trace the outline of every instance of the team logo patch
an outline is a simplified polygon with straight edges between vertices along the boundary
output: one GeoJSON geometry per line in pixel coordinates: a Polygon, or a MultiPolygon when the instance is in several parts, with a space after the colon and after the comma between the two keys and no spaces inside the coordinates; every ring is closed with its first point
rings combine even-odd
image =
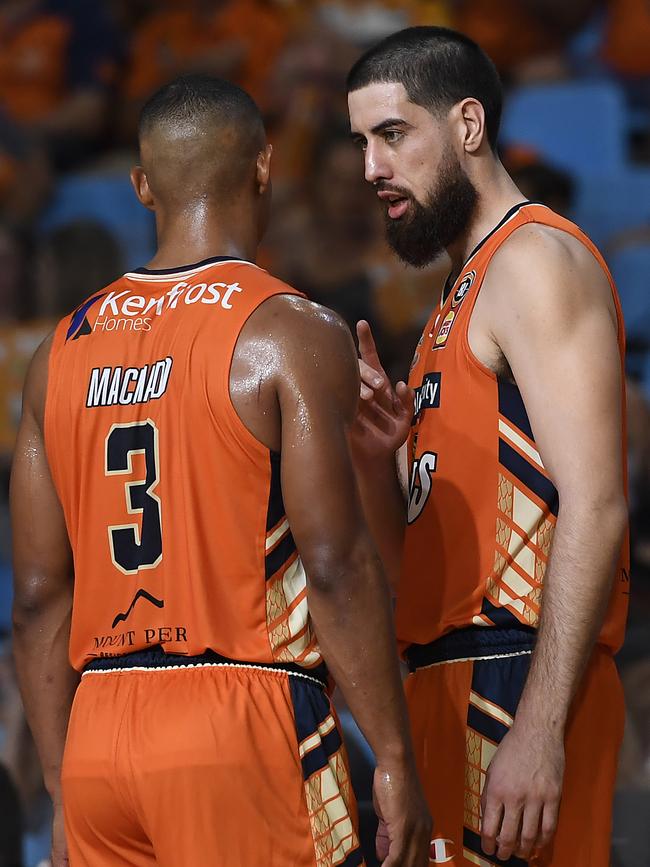
{"type": "Polygon", "coordinates": [[[440,349],[445,346],[451,330],[454,321],[456,317],[456,311],[452,310],[445,316],[435,339],[433,349],[440,349]]]}
{"type": "Polygon", "coordinates": [[[454,308],[460,305],[467,294],[473,283],[476,276],[476,271],[474,270],[465,275],[462,279],[455,292],[454,293],[451,306],[454,308]]]}

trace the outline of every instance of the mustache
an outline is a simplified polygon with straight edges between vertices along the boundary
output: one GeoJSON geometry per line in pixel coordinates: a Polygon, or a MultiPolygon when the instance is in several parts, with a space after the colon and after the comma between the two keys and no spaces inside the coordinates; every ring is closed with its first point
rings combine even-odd
{"type": "Polygon", "coordinates": [[[380,181],[375,184],[375,188],[377,192],[386,192],[393,193],[402,197],[410,199],[414,198],[412,193],[407,189],[389,184],[381,181],[380,181]]]}

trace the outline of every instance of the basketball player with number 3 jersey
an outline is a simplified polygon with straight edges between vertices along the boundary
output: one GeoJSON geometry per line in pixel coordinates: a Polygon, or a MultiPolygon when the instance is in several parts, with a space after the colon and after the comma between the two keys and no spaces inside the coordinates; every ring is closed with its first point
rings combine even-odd
{"type": "Polygon", "coordinates": [[[350,72],[348,87],[352,133],[363,149],[366,177],[384,204],[388,241],[404,261],[422,267],[446,249],[452,272],[416,346],[408,384],[389,385],[366,323],[360,323],[362,405],[354,432],[356,466],[370,524],[397,586],[396,631],[409,671],[406,689],[418,765],[434,821],[430,862],[453,865],[564,867],[608,867],[612,802],[624,716],[622,692],[613,657],[623,641],[628,589],[624,399],[624,327],[616,289],[601,255],[579,228],[542,205],[526,201],[496,157],[502,90],[493,64],[474,42],[451,30],[424,27],[396,33],[365,54],[350,72]],[[405,442],[408,494],[403,498],[396,473],[395,450],[405,442]]]}
{"type": "Polygon", "coordinates": [[[400,680],[387,584],[356,491],[347,435],[358,404],[358,366],[351,335],[340,319],[254,265],[256,248],[268,218],[271,155],[258,109],[247,94],[225,81],[190,75],[162,88],[144,107],[140,125],[141,164],[131,174],[137,196],[156,216],[159,246],[152,263],[95,292],[58,326],[36,355],[28,377],[12,482],[16,578],[15,623],[16,655],[23,697],[54,804],[53,867],[264,865],[271,867],[352,867],[363,864],[347,760],[329,695],[333,676],[377,755],[375,795],[389,842],[389,864],[425,867],[431,821],[417,780],[400,680]]]}

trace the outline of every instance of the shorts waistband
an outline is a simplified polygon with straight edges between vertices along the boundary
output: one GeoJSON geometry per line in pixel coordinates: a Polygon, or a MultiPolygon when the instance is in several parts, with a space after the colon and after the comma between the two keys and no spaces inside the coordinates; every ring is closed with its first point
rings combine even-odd
{"type": "Polygon", "coordinates": [[[253,670],[284,673],[311,681],[324,688],[328,687],[328,672],[325,664],[308,669],[292,663],[268,663],[244,661],[228,658],[210,649],[199,655],[189,656],[166,653],[160,645],[118,656],[97,657],[84,667],[83,674],[117,671],[171,669],[206,667],[223,667],[248,668],[253,670]]]}
{"type": "Polygon", "coordinates": [[[521,628],[503,629],[492,627],[468,627],[455,630],[428,644],[411,644],[405,652],[405,659],[411,672],[424,667],[454,661],[505,657],[532,653],[535,641],[536,630],[523,626],[521,628]]]}

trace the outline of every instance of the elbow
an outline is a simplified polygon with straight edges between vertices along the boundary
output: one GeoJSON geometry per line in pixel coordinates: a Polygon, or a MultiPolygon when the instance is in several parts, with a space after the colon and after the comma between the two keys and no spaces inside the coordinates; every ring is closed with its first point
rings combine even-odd
{"type": "Polygon", "coordinates": [[[359,586],[369,580],[381,577],[383,570],[377,553],[364,548],[346,552],[327,551],[305,561],[309,593],[323,597],[342,597],[349,598],[359,586]]]}
{"type": "Polygon", "coordinates": [[[12,623],[15,636],[19,635],[49,612],[57,602],[56,594],[53,594],[50,582],[41,576],[33,576],[20,580],[14,580],[14,596],[12,608],[12,623]]]}
{"type": "Polygon", "coordinates": [[[571,517],[580,526],[597,528],[598,536],[602,543],[608,541],[615,545],[622,544],[629,523],[629,508],[623,489],[583,492],[560,492],[559,517],[571,517]]]}

